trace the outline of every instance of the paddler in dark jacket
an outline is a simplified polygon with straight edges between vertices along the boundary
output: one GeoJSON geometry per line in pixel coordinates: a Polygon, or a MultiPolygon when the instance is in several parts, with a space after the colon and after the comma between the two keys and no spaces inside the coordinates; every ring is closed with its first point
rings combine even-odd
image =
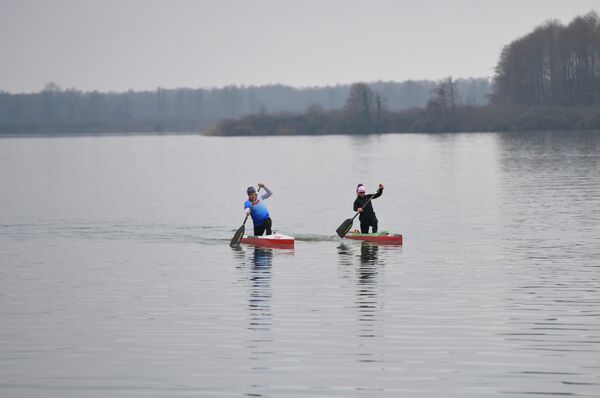
{"type": "Polygon", "coordinates": [[[357,192],[357,197],[353,205],[354,210],[360,213],[359,219],[360,221],[361,233],[369,233],[369,227],[372,227],[372,232],[375,233],[378,231],[378,222],[372,204],[372,200],[381,196],[383,192],[384,186],[379,184],[377,192],[374,194],[366,194],[366,190],[363,184],[358,184],[356,192],[357,192]]]}

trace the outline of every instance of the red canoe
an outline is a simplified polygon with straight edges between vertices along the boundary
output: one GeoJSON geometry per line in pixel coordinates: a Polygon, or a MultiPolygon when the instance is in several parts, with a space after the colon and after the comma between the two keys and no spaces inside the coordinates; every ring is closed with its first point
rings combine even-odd
{"type": "Polygon", "coordinates": [[[390,244],[403,245],[403,236],[400,234],[390,234],[384,231],[382,232],[368,234],[364,234],[356,232],[349,233],[344,237],[347,239],[366,241],[375,243],[386,244],[390,244]]]}
{"type": "Polygon", "coordinates": [[[252,236],[244,235],[241,239],[241,243],[250,244],[257,246],[275,248],[294,248],[295,238],[293,237],[280,234],[272,234],[274,235],[258,236],[252,236]]]}

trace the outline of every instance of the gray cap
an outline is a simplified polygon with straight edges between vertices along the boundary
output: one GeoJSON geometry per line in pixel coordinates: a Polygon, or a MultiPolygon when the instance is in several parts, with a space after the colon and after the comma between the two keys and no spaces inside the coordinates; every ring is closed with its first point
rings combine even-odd
{"type": "Polygon", "coordinates": [[[257,192],[255,188],[251,186],[247,188],[247,192],[248,196],[249,196],[257,192]]]}

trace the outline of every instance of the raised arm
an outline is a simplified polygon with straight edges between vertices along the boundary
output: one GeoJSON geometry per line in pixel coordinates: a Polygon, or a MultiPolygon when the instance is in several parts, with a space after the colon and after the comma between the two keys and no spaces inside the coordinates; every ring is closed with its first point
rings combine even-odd
{"type": "Polygon", "coordinates": [[[265,193],[261,194],[261,199],[264,200],[270,197],[273,193],[270,189],[263,184],[259,184],[259,186],[262,186],[265,191],[265,193]]]}
{"type": "Polygon", "coordinates": [[[372,199],[374,199],[380,197],[382,195],[384,187],[382,184],[379,184],[379,187],[377,191],[372,197],[372,199]]]}

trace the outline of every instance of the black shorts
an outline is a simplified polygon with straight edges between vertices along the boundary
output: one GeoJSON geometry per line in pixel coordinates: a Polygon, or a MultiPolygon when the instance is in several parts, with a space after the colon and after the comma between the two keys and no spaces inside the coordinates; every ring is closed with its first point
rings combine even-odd
{"type": "Polygon", "coordinates": [[[374,215],[372,218],[365,220],[360,220],[360,223],[361,233],[369,233],[369,227],[372,227],[372,232],[375,233],[378,231],[378,220],[374,215]]]}
{"type": "Polygon", "coordinates": [[[257,236],[262,236],[265,231],[266,231],[266,235],[271,235],[272,233],[271,226],[272,228],[272,221],[270,217],[268,217],[262,225],[258,226],[254,226],[254,235],[257,236]]]}

